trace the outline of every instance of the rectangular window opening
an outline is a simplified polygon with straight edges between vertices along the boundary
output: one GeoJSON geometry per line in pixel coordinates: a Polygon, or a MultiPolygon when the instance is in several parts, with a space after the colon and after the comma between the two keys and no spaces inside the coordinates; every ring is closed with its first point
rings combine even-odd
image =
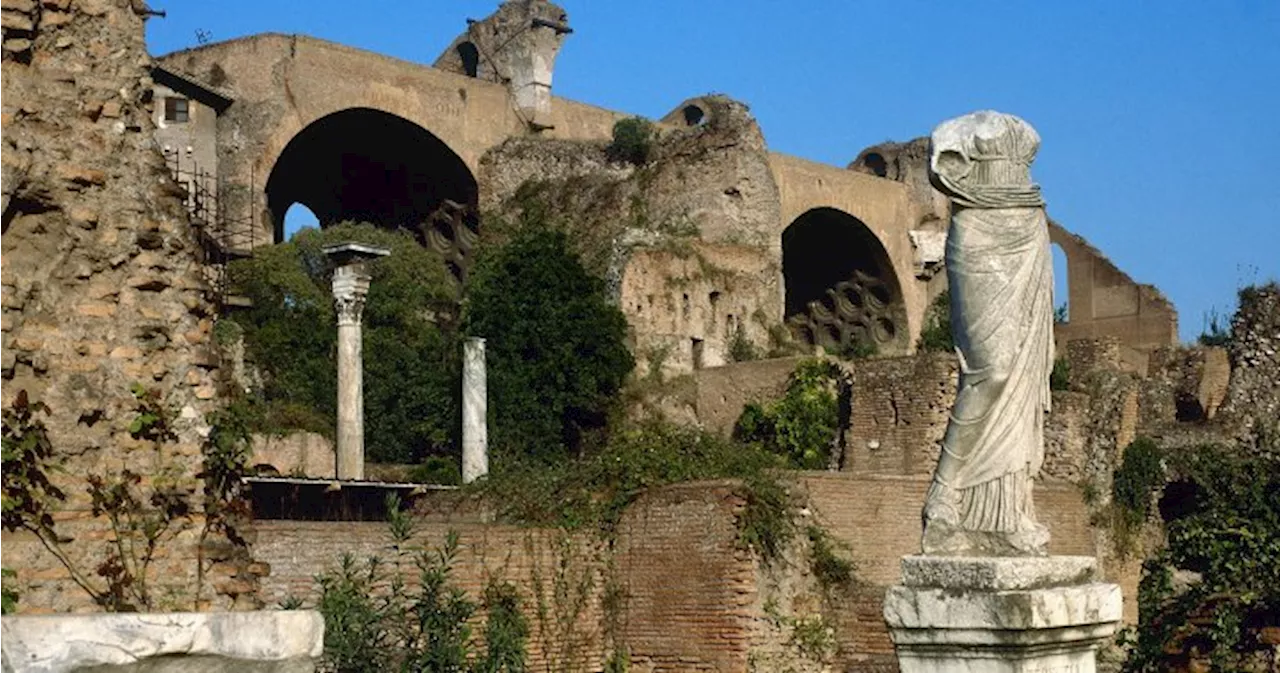
{"type": "Polygon", "coordinates": [[[177,97],[166,97],[164,103],[164,118],[166,122],[184,123],[189,121],[189,103],[188,99],[177,97]]]}

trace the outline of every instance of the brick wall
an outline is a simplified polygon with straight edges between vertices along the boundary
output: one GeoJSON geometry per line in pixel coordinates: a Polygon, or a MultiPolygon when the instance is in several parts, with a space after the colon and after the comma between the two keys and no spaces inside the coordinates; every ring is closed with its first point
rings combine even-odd
{"type": "MultiPolygon", "coordinates": [[[[736,518],[743,504],[732,482],[708,482],[665,487],[645,493],[624,513],[612,552],[557,532],[485,523],[469,514],[448,519],[437,514],[420,521],[415,544],[438,545],[450,528],[460,532],[461,550],[455,569],[455,581],[476,598],[492,575],[508,579],[520,586],[534,633],[530,645],[532,665],[538,671],[563,643],[547,633],[540,639],[534,611],[537,575],[542,578],[544,599],[550,600],[554,570],[561,559],[570,559],[570,577],[591,579],[590,597],[575,629],[578,659],[596,671],[611,648],[602,601],[610,582],[619,591],[618,636],[629,652],[633,672],[743,671],[766,643],[768,615],[761,602],[770,580],[750,554],[737,548],[736,518]]],[[[881,615],[884,589],[899,580],[899,558],[919,551],[920,513],[928,477],[869,476],[832,472],[806,472],[800,482],[810,506],[808,515],[847,545],[857,566],[858,585],[834,599],[831,623],[836,628],[842,670],[874,671],[895,669],[892,645],[881,615]]],[[[314,576],[337,563],[342,554],[392,556],[384,524],[364,522],[259,521],[255,557],[271,564],[271,575],[263,580],[263,597],[270,605],[289,595],[305,596],[314,590],[314,576]]],[[[1095,555],[1094,539],[1078,486],[1048,480],[1037,485],[1036,500],[1040,515],[1051,531],[1050,553],[1095,555]]],[[[807,565],[793,560],[775,571],[793,578],[781,580],[805,591],[807,565]]],[[[810,613],[817,598],[790,597],[785,607],[810,613]]],[[[1122,583],[1126,601],[1133,602],[1137,576],[1131,572],[1122,583]]]]}
{"type": "Polygon", "coordinates": [[[617,548],[618,577],[626,596],[623,633],[635,671],[746,671],[757,586],[755,561],[750,554],[736,548],[735,516],[743,504],[729,483],[678,485],[648,492],[630,507],[621,523],[617,548]]]}
{"type": "Polygon", "coordinates": [[[945,431],[950,408],[954,400],[958,371],[955,357],[950,354],[921,354],[916,356],[872,359],[847,364],[852,387],[850,424],[846,434],[846,449],[843,469],[858,474],[887,474],[910,475],[931,473],[937,460],[939,443],[945,431]]]}

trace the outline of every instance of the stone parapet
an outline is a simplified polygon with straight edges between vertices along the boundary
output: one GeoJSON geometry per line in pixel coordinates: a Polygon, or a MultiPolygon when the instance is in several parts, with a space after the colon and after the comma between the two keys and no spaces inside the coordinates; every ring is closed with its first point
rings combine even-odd
{"type": "Polygon", "coordinates": [[[1097,581],[1096,561],[1089,557],[935,557],[916,556],[903,558],[903,584],[889,588],[883,608],[903,673],[941,672],[994,673],[1050,672],[1095,673],[1095,651],[1115,633],[1122,616],[1121,590],[1117,585],[1097,581]]]}
{"type": "Polygon", "coordinates": [[[5,616],[2,621],[2,670],[53,673],[84,670],[165,672],[170,671],[248,671],[256,673],[311,673],[323,651],[324,618],[316,611],[258,611],[210,613],[162,613],[5,616]]]}

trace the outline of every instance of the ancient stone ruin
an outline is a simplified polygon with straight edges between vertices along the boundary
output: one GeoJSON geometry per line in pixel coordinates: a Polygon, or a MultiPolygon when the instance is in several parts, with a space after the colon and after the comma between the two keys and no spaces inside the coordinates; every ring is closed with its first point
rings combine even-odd
{"type": "MultiPolygon", "coordinates": [[[[300,35],[259,34],[149,58],[143,40],[144,5],[110,0],[3,0],[3,408],[17,409],[20,398],[48,406],[20,423],[24,437],[45,433],[61,468],[46,475],[63,500],[33,482],[54,526],[4,530],[4,568],[15,568],[22,612],[248,610],[278,605],[314,589],[314,578],[342,556],[385,553],[385,497],[395,493],[419,523],[411,542],[436,545],[456,531],[464,542],[455,565],[457,583],[474,596],[499,569],[528,595],[557,568],[586,587],[570,631],[531,644],[530,665],[550,665],[566,652],[594,671],[623,643],[634,671],[895,670],[899,664],[884,616],[886,589],[905,580],[900,558],[920,551],[920,514],[946,431],[960,367],[954,355],[918,349],[932,303],[948,286],[945,254],[951,203],[930,179],[926,138],[867,147],[845,169],[772,152],[745,104],[722,95],[691,96],[660,119],[646,161],[621,160],[609,150],[615,123],[631,115],[552,95],[554,57],[572,32],[568,13],[545,0],[512,0],[464,29],[430,66],[300,35]],[[637,368],[668,383],[649,400],[667,417],[727,435],[747,402],[779,396],[802,354],[833,356],[849,398],[833,470],[797,472],[795,492],[806,516],[848,547],[859,580],[830,594],[798,558],[819,542],[802,538],[789,563],[768,567],[739,544],[737,524],[751,505],[731,483],[701,482],[650,489],[626,508],[610,546],[588,536],[495,523],[492,508],[447,489],[347,469],[346,452],[318,435],[262,438],[248,464],[276,471],[271,479],[224,473],[210,421],[231,387],[252,377],[241,353],[214,345],[214,326],[238,301],[225,279],[227,263],[283,241],[285,213],[300,203],[326,226],[353,219],[407,232],[439,253],[455,280],[465,279],[484,240],[484,221],[547,208],[564,215],[586,267],[603,277],[627,320],[637,368]],[[118,534],[92,495],[122,479],[147,497],[170,504],[145,589],[113,590],[118,534]],[[831,646],[823,661],[799,650],[794,634],[817,623],[831,646]],[[734,344],[779,357],[737,362],[734,344]]],[[[1067,257],[1068,315],[1052,325],[1054,347],[1071,374],[1053,393],[1035,499],[1051,555],[1099,559],[1061,572],[1119,585],[1127,621],[1134,622],[1140,559],[1115,553],[1088,492],[1107,492],[1121,450],[1141,434],[1175,445],[1246,436],[1276,419],[1280,303],[1273,288],[1244,298],[1230,350],[1179,345],[1176,311],[1157,289],[1135,281],[1047,213],[1048,237],[1067,257]]],[[[467,477],[484,474],[482,433],[471,433],[467,477]]],[[[928,589],[937,578],[912,576],[928,589]]]]}

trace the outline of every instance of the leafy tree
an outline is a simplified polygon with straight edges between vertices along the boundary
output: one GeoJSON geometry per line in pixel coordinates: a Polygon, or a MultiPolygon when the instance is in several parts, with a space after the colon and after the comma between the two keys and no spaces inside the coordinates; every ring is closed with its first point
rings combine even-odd
{"type": "Polygon", "coordinates": [[[458,428],[458,356],[451,330],[457,291],[441,259],[406,233],[382,230],[371,225],[345,223],[321,230],[303,229],[288,242],[256,250],[253,258],[232,263],[232,275],[238,292],[252,300],[253,307],[230,316],[243,330],[248,357],[263,375],[261,430],[303,429],[331,434],[336,413],[336,326],[330,285],[331,267],[322,250],[325,246],[350,240],[390,248],[391,255],[370,265],[372,280],[363,315],[365,423],[367,453],[372,461],[411,462],[449,451],[458,428]]]}
{"type": "Polygon", "coordinates": [[[603,428],[621,385],[635,363],[624,343],[627,326],[621,311],[609,302],[603,282],[589,274],[570,248],[565,234],[534,223],[514,233],[507,243],[482,255],[468,281],[462,327],[466,334],[486,338],[488,384],[494,454],[554,460],[583,447],[584,433],[603,428]]]}

